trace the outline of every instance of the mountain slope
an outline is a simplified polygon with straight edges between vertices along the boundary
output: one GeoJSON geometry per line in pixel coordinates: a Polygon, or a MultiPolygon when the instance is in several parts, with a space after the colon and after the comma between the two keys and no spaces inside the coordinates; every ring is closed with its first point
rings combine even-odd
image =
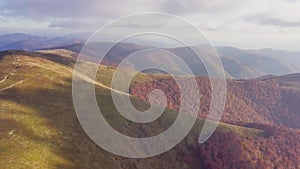
{"type": "MultiPolygon", "coordinates": [[[[229,133],[225,134],[217,132],[204,144],[197,144],[191,147],[193,155],[187,155],[190,159],[191,164],[195,159],[205,159],[204,166],[208,168],[299,168],[299,150],[294,150],[294,147],[300,147],[300,128],[299,124],[300,120],[299,108],[300,98],[300,74],[294,74],[282,76],[269,76],[256,79],[246,80],[227,80],[227,98],[224,112],[221,121],[227,123],[264,130],[264,137],[239,137],[234,134],[229,133]]],[[[160,89],[166,94],[168,107],[175,110],[179,110],[181,102],[180,92],[191,94],[195,92],[191,90],[180,91],[173,78],[168,77],[146,83],[137,83],[132,85],[130,91],[131,94],[147,101],[149,94],[153,89],[160,89]]],[[[207,77],[197,77],[199,92],[201,95],[199,117],[206,117],[210,106],[211,92],[209,80],[207,77]]],[[[161,104],[160,99],[155,99],[154,102],[161,104]]]]}
{"type": "MultiPolygon", "coordinates": [[[[197,140],[203,121],[199,119],[190,134],[177,146],[173,149],[159,156],[145,159],[130,159],[118,157],[107,152],[95,145],[82,130],[77,119],[72,103],[71,86],[72,68],[74,64],[74,59],[62,53],[62,56],[56,54],[60,51],[43,51],[43,53],[34,53],[22,51],[9,51],[0,53],[0,62],[1,70],[6,70],[1,75],[1,79],[5,79],[0,83],[0,150],[0,166],[3,168],[74,168],[80,168],[84,169],[93,168],[122,168],[126,169],[135,168],[204,168],[204,161],[208,160],[193,154],[194,149],[188,149],[198,144],[197,140]],[[15,71],[6,80],[5,77],[10,71],[15,71]]],[[[107,73],[99,75],[97,79],[100,85],[96,85],[97,98],[107,120],[107,121],[119,131],[125,134],[138,137],[156,134],[164,130],[173,122],[176,117],[177,112],[167,109],[163,116],[149,126],[137,124],[127,121],[119,115],[113,106],[111,101],[109,88],[102,87],[110,84],[109,79],[115,68],[104,66],[100,66],[100,71],[107,71],[107,73]]],[[[239,137],[252,138],[263,137],[264,133],[262,130],[252,129],[224,124],[220,124],[218,131],[224,135],[233,134],[239,137]]],[[[149,104],[132,97],[134,105],[141,109],[145,109],[149,104]]],[[[159,77],[140,74],[136,80],[147,82],[159,77]]]]}
{"type": "MultiPolygon", "coordinates": [[[[227,98],[224,113],[222,119],[223,122],[239,125],[246,125],[249,123],[270,124],[293,128],[300,128],[299,120],[300,121],[299,107],[300,99],[300,74],[292,74],[294,75],[263,77],[258,79],[244,80],[227,80],[227,98]]],[[[164,91],[168,99],[168,104],[171,109],[179,110],[180,102],[180,91],[174,79],[170,78],[164,78],[148,83],[142,83],[133,85],[130,91],[134,95],[142,99],[147,99],[150,92],[154,89],[160,89],[164,91]]],[[[203,96],[200,101],[202,103],[199,108],[199,116],[204,117],[208,114],[210,103],[211,95],[210,82],[208,77],[197,77],[197,80],[199,88],[199,93],[203,96]]],[[[187,90],[183,92],[192,94],[195,91],[187,90]]],[[[160,104],[159,100],[156,101],[160,104]]]]}

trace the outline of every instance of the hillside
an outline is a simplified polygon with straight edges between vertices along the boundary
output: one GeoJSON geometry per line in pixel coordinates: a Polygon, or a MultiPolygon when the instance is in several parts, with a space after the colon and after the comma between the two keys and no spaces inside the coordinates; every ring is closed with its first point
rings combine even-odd
{"type": "MultiPolygon", "coordinates": [[[[300,115],[298,111],[300,100],[300,92],[299,88],[300,84],[300,74],[292,74],[294,75],[265,77],[265,78],[246,80],[227,80],[227,99],[224,113],[222,119],[223,122],[239,125],[246,125],[250,123],[268,124],[300,129],[299,120],[300,122],[300,115]]],[[[166,93],[169,107],[176,110],[179,110],[180,100],[180,91],[173,78],[167,78],[154,81],[150,83],[144,83],[134,84],[130,90],[132,94],[142,99],[147,100],[148,94],[154,89],[161,89],[166,93]]],[[[199,91],[202,96],[199,114],[200,117],[205,117],[208,113],[211,95],[210,83],[208,77],[197,77],[197,81],[199,86],[199,91]]],[[[192,94],[194,92],[189,90],[184,92],[192,94]]]]}
{"type": "MultiPolygon", "coordinates": [[[[250,138],[252,137],[245,138],[239,137],[234,134],[228,134],[224,135],[218,132],[204,144],[200,145],[196,145],[191,148],[194,154],[190,157],[192,162],[195,158],[208,159],[203,165],[208,168],[236,168],[236,164],[241,168],[299,168],[298,159],[299,161],[299,150],[291,152],[293,146],[299,147],[300,141],[300,132],[299,127],[300,116],[299,112],[300,94],[299,88],[300,74],[293,74],[282,76],[269,76],[248,80],[227,80],[227,98],[224,113],[221,120],[223,122],[263,130],[265,133],[265,137],[250,138]],[[250,161],[244,160],[250,158],[250,161]]],[[[142,99],[148,100],[148,93],[154,89],[162,90],[166,93],[168,107],[177,111],[181,102],[180,91],[173,78],[168,77],[146,83],[139,83],[131,85],[130,93],[142,99]]],[[[205,117],[208,113],[211,95],[209,80],[207,77],[197,77],[198,86],[201,95],[199,117],[205,117]]],[[[182,92],[191,94],[195,91],[186,90],[182,92]]],[[[160,100],[156,99],[155,102],[160,104],[160,100]]]]}
{"type": "MultiPolygon", "coordinates": [[[[258,129],[247,128],[221,123],[213,137],[203,144],[199,145],[197,140],[204,120],[198,119],[193,129],[183,141],[173,149],[159,156],[145,159],[128,159],[113,155],[100,148],[88,138],[81,128],[73,108],[71,90],[72,67],[74,66],[74,60],[70,51],[56,51],[29,52],[21,51],[8,51],[0,53],[1,80],[0,85],[0,164],[1,168],[70,168],[80,168],[84,169],[93,168],[122,168],[126,169],[135,168],[139,169],[156,168],[200,168],[245,168],[245,165],[249,168],[271,168],[284,166],[290,168],[299,168],[299,158],[297,154],[300,147],[298,136],[300,132],[290,129],[284,130],[258,126],[250,126],[258,129]]],[[[142,125],[130,122],[121,117],[112,105],[109,89],[104,87],[110,85],[110,78],[114,70],[114,67],[100,66],[99,72],[107,72],[98,74],[96,85],[97,98],[107,120],[113,127],[124,134],[137,137],[154,135],[163,131],[176,119],[176,111],[167,109],[162,117],[149,125],[142,125]]],[[[162,76],[139,74],[133,82],[149,83],[150,81],[167,78],[162,76]]],[[[132,98],[135,106],[140,109],[145,109],[149,104],[136,98],[132,98]]]]}

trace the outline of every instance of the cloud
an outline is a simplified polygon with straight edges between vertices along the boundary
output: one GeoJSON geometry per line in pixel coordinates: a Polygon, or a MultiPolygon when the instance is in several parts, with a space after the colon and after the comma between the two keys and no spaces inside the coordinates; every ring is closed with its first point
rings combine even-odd
{"type": "MultiPolygon", "coordinates": [[[[84,31],[93,32],[100,27],[112,20],[127,15],[140,12],[165,12],[180,16],[190,21],[203,30],[218,33],[219,37],[218,41],[225,41],[226,34],[233,33],[241,33],[245,34],[258,33],[269,34],[280,33],[282,36],[293,37],[300,37],[300,0],[253,0],[249,1],[233,0],[139,0],[89,0],[85,1],[79,0],[65,0],[61,1],[55,0],[0,0],[0,27],[11,28],[11,30],[19,30],[23,31],[25,23],[28,21],[29,29],[32,24],[36,27],[41,27],[47,32],[77,32],[84,31]],[[24,21],[20,25],[20,20],[24,21]],[[294,32],[293,36],[289,34],[294,32]]],[[[127,24],[128,28],[135,28],[134,23],[127,24]]]]}
{"type": "Polygon", "coordinates": [[[262,16],[260,17],[251,17],[245,20],[247,20],[253,22],[255,22],[260,25],[265,25],[276,26],[284,28],[299,27],[300,27],[300,19],[296,21],[282,20],[284,19],[277,18],[273,18],[266,16],[262,16]]]}
{"type": "Polygon", "coordinates": [[[63,28],[68,29],[77,28],[84,29],[82,28],[89,29],[93,29],[98,28],[107,22],[104,21],[106,20],[102,20],[102,22],[97,22],[87,21],[75,19],[60,19],[49,22],[51,23],[47,26],[50,28],[63,28]]]}
{"type": "Polygon", "coordinates": [[[238,0],[184,0],[186,1],[178,0],[167,0],[162,3],[162,9],[166,12],[172,13],[175,14],[201,14],[218,15],[222,14],[232,11],[237,10],[239,6],[240,6],[246,3],[238,0]]]}
{"type": "Polygon", "coordinates": [[[77,18],[86,19],[96,19],[104,16],[108,18],[119,17],[128,14],[132,12],[142,12],[147,9],[156,8],[154,4],[158,4],[154,1],[148,2],[150,1],[129,0],[124,3],[123,1],[115,0],[109,0],[111,1],[103,0],[91,0],[87,1],[77,0],[66,0],[62,1],[52,0],[28,0],[24,1],[16,0],[4,0],[0,7],[0,14],[4,16],[11,17],[16,17],[20,16],[23,17],[27,17],[38,21],[46,19],[56,19],[60,18],[67,19],[79,19],[77,18]]]}
{"type": "Polygon", "coordinates": [[[200,27],[213,30],[221,28],[226,24],[230,24],[233,22],[252,22],[263,25],[269,24],[270,25],[277,25],[298,27],[297,21],[290,21],[290,19],[300,19],[300,2],[296,0],[254,0],[250,1],[230,0],[154,0],[150,1],[146,0],[126,0],[126,2],[118,0],[91,0],[87,1],[77,0],[66,0],[62,1],[50,0],[28,0],[24,1],[16,0],[5,0],[0,3],[0,16],[9,17],[21,17],[33,20],[37,22],[46,21],[52,22],[48,25],[52,28],[55,27],[78,27],[79,24],[84,24],[93,22],[106,21],[130,14],[140,12],[147,12],[152,11],[161,12],[165,12],[181,16],[196,22],[200,27]],[[272,20],[259,20],[262,15],[272,18],[272,20]],[[250,16],[257,18],[249,19],[250,16]]]}
{"type": "Polygon", "coordinates": [[[267,4],[267,8],[266,9],[259,12],[251,13],[253,14],[250,13],[244,16],[241,16],[241,20],[248,23],[254,23],[258,25],[265,26],[271,26],[283,28],[300,28],[300,1],[298,0],[277,0],[273,2],[275,3],[268,2],[267,4]]]}

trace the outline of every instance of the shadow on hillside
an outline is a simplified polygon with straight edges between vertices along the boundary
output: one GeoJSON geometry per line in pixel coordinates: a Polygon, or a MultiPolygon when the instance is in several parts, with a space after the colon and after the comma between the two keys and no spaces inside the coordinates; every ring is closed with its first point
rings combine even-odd
{"type": "Polygon", "coordinates": [[[0,60],[1,60],[7,55],[12,54],[12,52],[10,51],[0,51],[0,60]]]}
{"type": "MultiPolygon", "coordinates": [[[[114,160],[120,157],[114,156],[97,146],[84,132],[78,122],[72,103],[71,86],[63,86],[57,83],[55,89],[47,89],[42,87],[37,89],[29,89],[23,90],[16,87],[0,93],[1,99],[10,101],[25,108],[29,108],[34,112],[25,112],[31,114],[36,112],[36,116],[46,121],[46,127],[53,128],[57,131],[58,135],[48,138],[42,138],[32,128],[13,120],[9,121],[9,124],[13,124],[7,130],[9,131],[16,127],[18,132],[36,144],[45,145],[55,154],[67,161],[68,161],[74,165],[70,166],[63,163],[51,164],[58,168],[65,168],[67,169],[80,168],[84,169],[89,168],[115,168],[119,164],[114,160]]],[[[22,112],[17,112],[12,108],[12,113],[17,114],[24,113],[22,112]]],[[[70,85],[70,79],[66,79],[65,82],[70,85]]],[[[34,124],[39,126],[44,124],[34,124]]],[[[33,123],[37,123],[34,120],[33,123]]]]}
{"type": "MultiPolygon", "coordinates": [[[[41,87],[23,90],[16,87],[0,93],[0,98],[4,100],[8,100],[21,106],[28,107],[35,112],[29,112],[35,114],[47,122],[44,124],[35,124],[38,125],[45,125],[44,127],[54,128],[58,135],[48,138],[43,138],[32,129],[15,121],[3,122],[12,124],[13,128],[18,128],[18,131],[33,142],[38,144],[45,145],[56,155],[66,161],[68,161],[73,165],[69,165],[61,162],[57,162],[52,164],[55,168],[60,168],[71,169],[76,168],[80,169],[93,168],[141,168],[145,169],[149,168],[202,168],[206,157],[205,154],[199,155],[197,140],[203,124],[202,120],[197,121],[193,129],[185,139],[173,149],[165,153],[158,156],[144,159],[130,159],[117,156],[107,152],[98,146],[85,134],[80,125],[75,113],[72,101],[72,96],[71,79],[64,79],[65,86],[57,82],[52,89],[41,87]]],[[[118,116],[112,115],[115,109],[107,106],[107,111],[103,114],[112,119],[112,124],[117,126],[121,132],[130,136],[141,137],[147,137],[162,132],[173,122],[176,115],[167,114],[159,119],[148,128],[143,125],[128,122],[123,120],[118,116]]],[[[107,99],[102,92],[100,99],[107,99]]],[[[208,142],[209,145],[218,143],[212,142],[208,142]]],[[[103,103],[109,105],[109,101],[103,103]]],[[[13,129],[9,127],[8,131],[13,129]]],[[[15,111],[16,114],[21,113],[15,111]]],[[[210,158],[210,154],[206,158],[210,158]]],[[[222,138],[219,138],[221,143],[222,138]]],[[[231,138],[229,136],[225,138],[231,138]]]]}
{"type": "MultiPolygon", "coordinates": [[[[54,153],[65,160],[70,162],[74,166],[70,166],[63,163],[52,164],[57,168],[65,168],[67,169],[80,168],[84,169],[89,168],[121,168],[120,165],[127,169],[128,168],[153,168],[154,163],[158,169],[161,164],[165,164],[167,168],[177,168],[184,165],[184,157],[181,152],[185,151],[187,140],[182,141],[180,145],[178,145],[176,149],[153,158],[141,159],[128,159],[113,155],[96,145],[83,131],[76,116],[72,102],[71,87],[70,83],[72,79],[65,79],[65,83],[69,86],[64,86],[60,84],[56,84],[54,89],[45,88],[41,87],[37,89],[30,89],[22,90],[17,87],[5,91],[0,94],[1,99],[13,102],[22,107],[27,107],[34,111],[29,113],[36,113],[36,116],[46,121],[46,127],[54,128],[58,134],[49,138],[42,138],[31,128],[21,124],[16,121],[11,121],[12,124],[16,124],[18,125],[13,127],[21,130],[23,135],[35,143],[47,146],[54,153]],[[161,161],[161,159],[165,159],[165,161],[161,161]]],[[[132,123],[120,119],[121,115],[118,117],[110,115],[115,111],[103,113],[109,118],[112,117],[118,119],[117,121],[111,121],[113,125],[123,133],[135,137],[147,137],[152,135],[156,135],[168,128],[167,124],[172,124],[176,115],[170,118],[168,114],[165,115],[159,120],[148,128],[147,124],[144,125],[132,123]],[[169,121],[164,124],[165,119],[169,121]],[[155,132],[151,130],[155,128],[155,132]]],[[[189,145],[198,139],[193,136],[198,136],[199,130],[191,132],[197,133],[190,137],[189,145]]],[[[17,112],[12,109],[13,113],[19,114],[23,112],[17,112]]],[[[200,122],[197,126],[203,126],[200,122]]],[[[44,125],[42,124],[34,124],[37,125],[44,125]]],[[[110,104],[106,102],[103,104],[110,104]]]]}
{"type": "Polygon", "coordinates": [[[35,54],[38,54],[37,58],[38,57],[44,58],[46,59],[62,65],[68,66],[72,66],[73,67],[75,63],[75,58],[70,58],[61,56],[56,54],[52,54],[40,53],[36,52],[35,54]]]}
{"type": "MultiPolygon", "coordinates": [[[[52,128],[56,131],[57,135],[49,138],[44,138],[37,134],[35,130],[15,120],[5,121],[1,118],[1,126],[7,124],[7,131],[11,131],[17,128],[16,132],[20,132],[19,134],[23,135],[34,143],[44,145],[59,157],[63,158],[63,160],[69,161],[72,165],[70,166],[63,163],[51,164],[57,168],[63,168],[67,169],[80,168],[84,169],[87,168],[95,168],[92,166],[102,166],[105,161],[97,160],[98,157],[105,156],[103,157],[109,156],[109,154],[94,144],[83,131],[80,126],[73,108],[71,94],[71,88],[61,88],[57,85],[57,89],[46,89],[42,88],[38,89],[21,90],[17,88],[13,88],[0,93],[0,99],[7,100],[13,102],[18,105],[25,108],[27,107],[35,112],[25,112],[31,114],[36,113],[37,118],[40,118],[47,122],[44,124],[33,124],[39,126],[44,125],[44,128],[52,128]]],[[[22,115],[23,112],[18,112],[12,107],[10,111],[14,114],[22,115]]],[[[33,123],[37,123],[34,120],[33,123]]]]}

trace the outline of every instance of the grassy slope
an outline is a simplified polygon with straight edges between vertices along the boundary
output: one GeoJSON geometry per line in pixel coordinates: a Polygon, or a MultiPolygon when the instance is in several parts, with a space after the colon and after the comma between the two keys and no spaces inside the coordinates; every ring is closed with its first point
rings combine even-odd
{"type": "MultiPolygon", "coordinates": [[[[0,84],[0,90],[10,86],[12,86],[0,92],[0,164],[1,168],[25,168],[41,168],[45,169],[58,168],[81,168],[85,169],[90,168],[106,168],[110,169],[119,168],[174,168],[199,167],[199,163],[188,166],[180,159],[180,153],[186,151],[187,146],[195,143],[202,125],[202,120],[198,119],[194,128],[186,139],[181,142],[176,148],[156,157],[144,159],[128,159],[116,156],[109,153],[100,148],[91,141],[82,130],[76,117],[72,103],[71,88],[72,67],[73,62],[70,58],[58,56],[55,54],[34,54],[21,52],[17,52],[19,67],[15,73],[7,80],[0,84]]],[[[153,135],[162,131],[172,123],[176,117],[176,112],[168,110],[163,116],[149,126],[134,124],[124,119],[117,113],[110,100],[109,90],[100,87],[96,87],[99,103],[109,123],[118,130],[123,133],[134,136],[138,136],[142,134],[153,135]]],[[[218,129],[224,132],[233,131],[243,135],[257,135],[260,131],[222,124],[218,129]]],[[[8,52],[1,54],[0,61],[1,71],[8,72],[14,68],[12,54],[8,52]]],[[[113,67],[100,67],[100,72],[105,71],[106,73],[99,74],[98,79],[108,86],[110,77],[113,72],[113,67]]],[[[146,108],[148,104],[133,98],[134,104],[141,109],[146,108]]],[[[146,81],[156,77],[145,75],[141,75],[135,80],[140,81],[146,81]]],[[[0,79],[6,74],[2,73],[0,79]]]]}

